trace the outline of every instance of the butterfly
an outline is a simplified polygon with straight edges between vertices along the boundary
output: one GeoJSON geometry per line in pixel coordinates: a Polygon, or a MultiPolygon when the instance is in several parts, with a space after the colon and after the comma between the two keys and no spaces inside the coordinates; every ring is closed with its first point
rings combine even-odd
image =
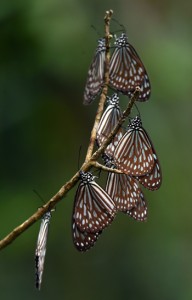
{"type": "MultiPolygon", "coordinates": [[[[145,221],[147,218],[147,207],[145,199],[144,201],[144,196],[141,189],[139,184],[136,178],[130,176],[125,174],[120,174],[109,172],[108,174],[105,191],[111,196],[116,205],[117,210],[125,213],[132,217],[136,220],[141,221],[145,221]]],[[[102,157],[104,161],[106,166],[110,168],[116,168],[114,163],[113,158],[103,153],[102,157]]]]}
{"type": "Polygon", "coordinates": [[[93,59],[88,72],[88,75],[85,87],[84,96],[84,100],[83,104],[87,105],[92,103],[95,98],[100,91],[102,87],[104,79],[104,74],[105,54],[106,47],[105,44],[105,38],[103,38],[98,40],[98,45],[93,59]]]}
{"type": "Polygon", "coordinates": [[[96,233],[100,232],[110,224],[113,220],[115,216],[116,212],[116,208],[115,204],[109,195],[94,181],[95,177],[90,172],[86,173],[80,170],[80,175],[81,181],[78,187],[75,197],[75,201],[73,214],[73,218],[77,227],[81,232],[96,233]]]}
{"type": "MultiPolygon", "coordinates": [[[[122,211],[125,212],[135,207],[140,197],[140,193],[141,191],[136,179],[133,178],[126,174],[119,174],[112,172],[108,172],[107,180],[105,189],[107,193],[108,193],[115,203],[118,211],[122,211]]],[[[106,166],[113,169],[117,167],[115,165],[113,159],[113,158],[103,153],[102,157],[104,160],[106,166]]]]}
{"type": "MultiPolygon", "coordinates": [[[[97,142],[98,146],[101,146],[106,139],[117,124],[120,119],[122,116],[122,112],[119,106],[119,98],[116,92],[111,97],[107,97],[107,101],[108,105],[102,116],[98,126],[97,133],[97,142]]],[[[122,128],[120,128],[110,144],[109,144],[105,150],[105,153],[109,155],[113,155],[115,149],[119,141],[122,137],[123,136],[123,132],[122,128]]]]}
{"type": "Polygon", "coordinates": [[[35,258],[36,276],[36,288],[40,290],[41,286],[43,273],[44,267],[45,258],[46,252],[46,248],[48,232],[49,225],[51,217],[51,212],[49,211],[43,215],[40,227],[37,243],[35,254],[35,258]]]}
{"type": "Polygon", "coordinates": [[[133,46],[129,43],[126,35],[123,32],[120,37],[116,38],[115,43],[115,49],[112,55],[110,62],[110,70],[109,74],[110,78],[110,85],[117,91],[121,92],[126,95],[131,96],[137,86],[139,86],[141,90],[140,95],[139,93],[138,101],[145,101],[149,99],[151,91],[150,81],[145,68],[142,62],[133,46]]]}
{"type": "Polygon", "coordinates": [[[115,150],[114,155],[114,160],[116,165],[118,169],[129,175],[136,177],[146,175],[151,173],[154,167],[155,163],[155,159],[157,156],[151,141],[147,133],[143,127],[142,128],[142,123],[140,117],[136,116],[137,117],[133,118],[128,126],[128,129],[124,135],[119,142],[115,150]]]}

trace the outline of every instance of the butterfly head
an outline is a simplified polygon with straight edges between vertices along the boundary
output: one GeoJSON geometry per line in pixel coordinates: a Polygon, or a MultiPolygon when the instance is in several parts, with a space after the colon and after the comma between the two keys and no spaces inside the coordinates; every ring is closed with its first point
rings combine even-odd
{"type": "Polygon", "coordinates": [[[116,39],[114,44],[119,48],[125,47],[128,43],[126,34],[124,33],[122,33],[120,37],[116,38],[116,39]]]}
{"type": "Polygon", "coordinates": [[[115,166],[114,162],[113,157],[110,156],[104,153],[102,156],[103,161],[104,159],[105,165],[106,167],[111,168],[115,168],[115,166]]]}
{"type": "Polygon", "coordinates": [[[135,129],[136,130],[142,127],[142,122],[140,117],[139,116],[135,116],[137,117],[133,118],[128,126],[128,129],[135,129]]]}
{"type": "Polygon", "coordinates": [[[85,183],[86,184],[87,184],[94,180],[95,176],[94,176],[89,172],[86,173],[82,171],[80,171],[80,175],[81,181],[85,183]]]}
{"type": "Polygon", "coordinates": [[[114,93],[110,98],[108,95],[107,100],[108,105],[111,105],[115,107],[119,107],[119,97],[117,93],[114,93]]]}
{"type": "Polygon", "coordinates": [[[44,220],[48,220],[49,221],[51,217],[51,211],[47,211],[43,216],[42,219],[44,220]]]}
{"type": "Polygon", "coordinates": [[[106,50],[105,42],[105,38],[102,38],[98,40],[98,45],[96,51],[98,53],[102,52],[106,50]]]}

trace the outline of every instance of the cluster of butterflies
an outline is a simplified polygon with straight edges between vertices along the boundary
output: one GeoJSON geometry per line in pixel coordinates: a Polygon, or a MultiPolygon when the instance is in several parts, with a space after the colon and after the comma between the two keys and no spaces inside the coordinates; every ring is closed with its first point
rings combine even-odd
{"type": "MultiPolygon", "coordinates": [[[[145,221],[147,218],[147,204],[142,191],[141,185],[150,190],[156,190],[160,187],[162,180],[161,168],[153,145],[146,131],[142,126],[141,116],[137,116],[130,121],[126,132],[121,128],[107,147],[102,157],[105,164],[108,168],[121,170],[122,174],[111,172],[109,171],[105,189],[101,188],[95,181],[95,177],[89,171],[88,173],[80,172],[80,177],[81,181],[77,190],[74,203],[73,216],[73,223],[72,227],[74,244],[79,251],[85,251],[91,248],[95,243],[102,232],[113,220],[117,211],[121,211],[138,221],[145,221]]],[[[123,33],[115,39],[114,46],[111,47],[112,52],[109,66],[109,86],[116,91],[111,97],[108,97],[108,105],[101,118],[97,131],[97,145],[101,146],[114,128],[122,116],[122,112],[119,105],[119,98],[118,93],[131,97],[138,86],[141,90],[137,101],[145,101],[149,99],[151,91],[150,81],[145,68],[135,49],[128,41],[127,34],[123,33]]],[[[90,104],[100,92],[104,84],[106,44],[104,39],[99,39],[96,51],[89,69],[84,94],[84,104],[90,104]]]]}
{"type": "MultiPolygon", "coordinates": [[[[73,216],[73,240],[74,244],[79,251],[86,251],[93,246],[102,232],[113,220],[117,212],[120,211],[128,215],[138,221],[145,221],[147,218],[147,204],[142,191],[141,185],[152,191],[159,189],[162,181],[162,177],[160,165],[154,148],[150,138],[145,129],[143,128],[141,118],[137,116],[131,119],[125,133],[121,127],[112,141],[107,147],[102,157],[105,164],[108,168],[121,170],[122,174],[112,172],[108,172],[107,182],[104,190],[95,181],[95,177],[90,172],[86,173],[80,170],[80,177],[81,181],[77,190],[74,203],[73,216]]],[[[97,143],[100,147],[123,115],[119,105],[119,97],[115,92],[112,97],[108,97],[108,105],[101,118],[97,132],[97,143]]]]}
{"type": "MultiPolygon", "coordinates": [[[[128,42],[128,39],[125,33],[123,33],[115,39],[114,45],[110,49],[114,51],[111,56],[109,68],[109,83],[111,87],[117,91],[129,96],[135,91],[135,88],[139,86],[141,90],[138,101],[145,101],[149,99],[151,91],[150,81],[145,68],[142,62],[133,46],[128,42]]],[[[105,38],[101,38],[103,39],[99,39],[97,48],[88,72],[88,75],[84,93],[84,104],[86,105],[91,103],[100,92],[104,83],[105,59],[106,45],[105,38]]]]}
{"type": "MultiPolygon", "coordinates": [[[[102,232],[113,220],[118,210],[139,221],[145,221],[147,218],[147,204],[140,185],[150,190],[156,190],[160,187],[162,180],[161,168],[154,148],[150,138],[145,130],[142,126],[141,116],[137,116],[131,119],[125,133],[122,127],[107,147],[102,157],[106,166],[112,170],[108,175],[105,190],[95,182],[95,177],[90,172],[86,173],[80,170],[80,183],[76,192],[73,210],[72,221],[73,243],[79,251],[86,251],[93,246],[102,232]],[[121,170],[122,174],[114,173],[113,169],[121,170]]],[[[122,116],[122,112],[119,105],[119,98],[118,93],[131,97],[137,87],[140,87],[140,93],[137,101],[145,101],[149,99],[151,91],[150,82],[145,68],[142,62],[134,48],[128,41],[126,34],[122,33],[115,41],[110,61],[109,70],[109,81],[110,87],[116,91],[111,97],[108,97],[108,105],[102,116],[97,132],[97,145],[101,146],[122,116]]],[[[101,91],[104,83],[106,43],[104,38],[99,39],[97,49],[90,67],[84,93],[84,104],[90,104],[101,91]]],[[[36,278],[36,286],[40,291],[45,259],[48,228],[51,217],[51,212],[47,212],[42,219],[35,254],[36,278]]]]}

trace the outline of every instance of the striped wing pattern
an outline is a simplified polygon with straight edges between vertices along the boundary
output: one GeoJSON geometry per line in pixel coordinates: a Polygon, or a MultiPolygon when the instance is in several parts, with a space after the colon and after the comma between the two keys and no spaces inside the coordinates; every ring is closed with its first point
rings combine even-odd
{"type": "MultiPolygon", "coordinates": [[[[100,122],[98,126],[97,135],[97,143],[100,147],[106,139],[117,124],[120,119],[122,116],[122,112],[119,106],[119,99],[118,95],[115,93],[111,96],[113,97],[108,97],[108,105],[101,118],[100,122]]],[[[105,153],[111,156],[113,155],[116,147],[123,135],[123,131],[121,127],[110,144],[109,144],[105,150],[105,153]]]]}
{"type": "Polygon", "coordinates": [[[153,153],[154,162],[154,166],[151,172],[143,176],[137,177],[136,177],[139,182],[146,188],[152,191],[159,189],[162,183],[162,174],[160,164],[158,159],[155,153],[153,153]]]}
{"type": "Polygon", "coordinates": [[[104,72],[105,52],[105,40],[104,38],[98,40],[98,45],[93,59],[89,69],[84,93],[84,102],[82,102],[86,105],[91,104],[92,102],[100,91],[103,83],[104,77],[104,72]]]}
{"type": "Polygon", "coordinates": [[[144,200],[144,196],[142,192],[141,192],[140,196],[140,200],[137,204],[137,206],[126,212],[128,215],[137,221],[138,221],[142,222],[147,220],[147,204],[145,198],[144,200]]]}
{"type": "Polygon", "coordinates": [[[83,231],[94,233],[98,232],[102,230],[108,226],[112,221],[116,213],[116,209],[115,204],[111,198],[94,180],[94,176],[90,173],[84,173],[80,175],[82,180],[77,190],[75,198],[74,217],[75,222],[80,231],[85,232],[83,231]]]}
{"type": "MultiPolygon", "coordinates": [[[[107,192],[111,197],[114,201],[118,210],[123,212],[127,214],[131,217],[138,221],[145,221],[147,218],[147,207],[145,199],[141,189],[137,180],[137,179],[125,174],[118,174],[110,172],[109,171],[107,179],[106,188],[107,192]]],[[[113,158],[108,156],[105,153],[102,157],[104,161],[106,166],[110,168],[115,168],[114,161],[113,163],[113,158]]]]}
{"type": "Polygon", "coordinates": [[[137,206],[137,204],[140,200],[141,189],[140,188],[136,179],[128,175],[124,174],[109,173],[107,179],[106,187],[106,191],[111,197],[115,203],[118,211],[126,212],[132,209],[137,206]]]}
{"type": "Polygon", "coordinates": [[[115,44],[115,49],[112,55],[110,63],[110,83],[112,87],[126,95],[131,96],[137,86],[141,87],[141,91],[139,96],[138,101],[145,101],[149,99],[151,91],[150,81],[145,68],[141,60],[132,45],[128,43],[127,36],[123,32],[120,37],[116,39],[115,44]]]}
{"type": "Polygon", "coordinates": [[[102,232],[102,231],[94,233],[83,231],[85,232],[80,231],[77,226],[74,218],[73,217],[72,228],[73,236],[73,240],[74,244],[78,251],[84,252],[88,250],[92,247],[93,247],[98,238],[102,232]]]}
{"type": "Polygon", "coordinates": [[[84,252],[88,250],[93,247],[98,238],[101,234],[103,229],[107,227],[112,221],[116,213],[116,209],[115,204],[108,194],[94,181],[94,176],[90,172],[86,173],[82,171],[80,173],[81,181],[77,190],[74,203],[72,222],[73,241],[75,246],[79,251],[84,252]]]}
{"type": "Polygon", "coordinates": [[[40,229],[38,237],[36,250],[35,253],[35,258],[36,276],[36,288],[40,290],[42,281],[42,277],[44,268],[45,257],[46,253],[46,248],[48,232],[49,225],[51,217],[51,212],[47,212],[42,218],[40,229]]]}
{"type": "Polygon", "coordinates": [[[134,176],[142,176],[147,174],[151,172],[154,166],[154,150],[150,139],[147,133],[142,126],[141,120],[137,115],[131,122],[128,127],[128,129],[120,141],[115,151],[114,155],[114,159],[115,163],[120,170],[129,175],[134,176]]]}

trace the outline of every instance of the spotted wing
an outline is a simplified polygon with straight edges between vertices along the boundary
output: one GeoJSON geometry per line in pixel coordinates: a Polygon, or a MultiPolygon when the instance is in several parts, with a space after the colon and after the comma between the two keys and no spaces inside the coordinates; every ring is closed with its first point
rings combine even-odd
{"type": "Polygon", "coordinates": [[[101,231],[109,225],[112,221],[115,215],[116,211],[115,203],[113,201],[110,197],[95,181],[91,181],[88,185],[83,182],[80,183],[76,194],[75,199],[74,219],[77,226],[81,232],[85,232],[83,231],[94,233],[101,231]]]}
{"type": "Polygon", "coordinates": [[[141,87],[141,91],[139,96],[138,101],[145,101],[149,99],[151,91],[150,82],[145,68],[142,62],[137,53],[132,45],[127,42],[127,37],[123,33],[120,38],[117,38],[115,42],[116,46],[111,58],[110,65],[110,85],[118,91],[131,96],[137,86],[141,87]]]}
{"type": "Polygon", "coordinates": [[[140,221],[142,222],[147,220],[147,204],[145,198],[144,200],[144,196],[142,192],[141,192],[140,196],[140,200],[137,204],[137,206],[132,209],[127,211],[126,213],[131,217],[135,219],[136,221],[140,221]]]}
{"type": "Polygon", "coordinates": [[[102,233],[102,231],[94,233],[83,231],[85,232],[81,232],[77,226],[73,217],[72,230],[73,236],[73,240],[74,244],[78,251],[84,252],[88,250],[92,247],[93,247],[101,233],[102,233]]]}
{"type": "Polygon", "coordinates": [[[123,174],[109,173],[108,176],[106,186],[106,191],[111,197],[115,203],[117,208],[117,210],[125,212],[132,209],[137,206],[137,204],[140,200],[141,189],[140,188],[138,184],[136,179],[133,178],[128,175],[123,174]]]}
{"type": "Polygon", "coordinates": [[[129,175],[134,176],[141,176],[151,172],[154,166],[154,162],[152,146],[151,142],[145,130],[141,127],[136,129],[129,128],[120,141],[115,151],[114,155],[114,159],[115,163],[120,170],[129,175]]]}
{"type": "Polygon", "coordinates": [[[97,49],[92,62],[89,69],[85,88],[84,95],[84,102],[82,102],[86,105],[91,104],[92,102],[100,91],[101,90],[104,78],[104,72],[105,52],[105,39],[100,39],[99,42],[97,49]]]}
{"type": "Polygon", "coordinates": [[[153,155],[155,163],[154,162],[154,166],[151,172],[150,173],[143,176],[136,177],[139,182],[146,188],[153,191],[154,190],[156,190],[160,188],[162,181],[162,174],[160,164],[158,159],[155,153],[153,155]]]}

